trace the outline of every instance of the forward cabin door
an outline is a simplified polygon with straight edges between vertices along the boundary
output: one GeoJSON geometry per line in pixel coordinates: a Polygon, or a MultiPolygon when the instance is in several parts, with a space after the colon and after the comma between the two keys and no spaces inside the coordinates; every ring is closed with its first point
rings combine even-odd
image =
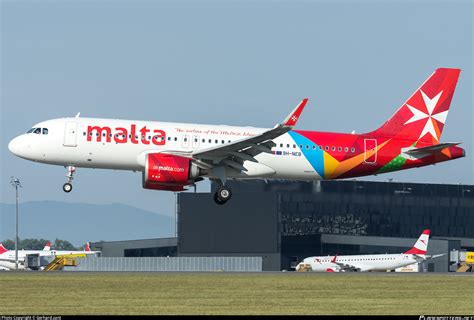
{"type": "Polygon", "coordinates": [[[77,122],[66,122],[65,127],[64,137],[64,141],[63,145],[67,147],[76,147],[77,145],[76,138],[77,140],[77,122]]]}
{"type": "Polygon", "coordinates": [[[364,154],[364,162],[370,164],[375,164],[377,160],[377,140],[375,139],[365,139],[364,142],[365,153],[364,154]]]}

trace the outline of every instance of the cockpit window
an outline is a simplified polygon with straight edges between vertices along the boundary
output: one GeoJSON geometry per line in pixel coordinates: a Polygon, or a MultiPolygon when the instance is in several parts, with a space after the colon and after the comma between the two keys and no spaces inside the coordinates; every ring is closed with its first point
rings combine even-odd
{"type": "Polygon", "coordinates": [[[47,128],[43,128],[42,131],[43,134],[46,135],[48,134],[48,129],[47,128]]]}
{"type": "Polygon", "coordinates": [[[37,128],[31,128],[31,129],[27,131],[27,134],[31,133],[37,128]]]}
{"type": "Polygon", "coordinates": [[[37,128],[32,132],[36,134],[41,134],[41,128],[37,128]]]}

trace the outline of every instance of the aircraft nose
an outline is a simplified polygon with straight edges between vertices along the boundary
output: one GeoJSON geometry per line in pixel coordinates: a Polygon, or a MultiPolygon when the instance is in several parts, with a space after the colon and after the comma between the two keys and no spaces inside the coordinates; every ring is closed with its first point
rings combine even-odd
{"type": "Polygon", "coordinates": [[[8,147],[9,151],[15,155],[18,155],[20,147],[19,146],[19,137],[15,137],[17,138],[12,139],[9,143],[8,147]]]}

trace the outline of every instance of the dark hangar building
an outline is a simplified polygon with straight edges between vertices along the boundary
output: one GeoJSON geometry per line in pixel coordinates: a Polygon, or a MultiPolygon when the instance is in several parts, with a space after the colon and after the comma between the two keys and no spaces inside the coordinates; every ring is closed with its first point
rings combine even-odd
{"type": "Polygon", "coordinates": [[[431,229],[431,236],[428,254],[446,253],[443,257],[427,261],[423,267],[426,271],[449,271],[449,253],[452,249],[474,251],[474,185],[455,185],[356,181],[341,181],[292,182],[284,181],[251,181],[229,182],[234,195],[231,201],[219,207],[213,200],[214,184],[211,193],[178,193],[177,223],[178,227],[177,251],[179,256],[263,256],[263,270],[290,270],[303,258],[314,255],[400,253],[410,249],[424,229],[431,229]]]}

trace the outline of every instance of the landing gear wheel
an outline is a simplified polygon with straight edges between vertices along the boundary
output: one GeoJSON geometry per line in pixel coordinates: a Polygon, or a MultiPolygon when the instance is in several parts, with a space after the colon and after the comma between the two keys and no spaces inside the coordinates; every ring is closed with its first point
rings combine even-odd
{"type": "Polygon", "coordinates": [[[72,190],[72,184],[68,183],[65,183],[63,186],[63,191],[67,193],[71,192],[72,190]]]}
{"type": "Polygon", "coordinates": [[[232,193],[230,189],[224,186],[220,186],[222,187],[219,187],[216,193],[216,198],[220,201],[225,203],[226,202],[232,197],[232,193]]]}
{"type": "Polygon", "coordinates": [[[225,201],[218,200],[220,199],[218,197],[216,192],[214,195],[214,200],[216,204],[221,205],[225,204],[225,201]]]}

